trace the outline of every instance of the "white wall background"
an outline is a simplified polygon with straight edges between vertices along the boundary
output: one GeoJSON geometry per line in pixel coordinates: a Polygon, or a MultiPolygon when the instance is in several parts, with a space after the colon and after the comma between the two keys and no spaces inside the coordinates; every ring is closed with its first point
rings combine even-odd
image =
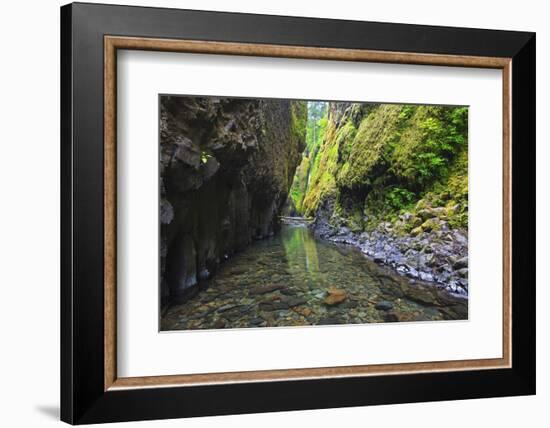
{"type": "MultiPolygon", "coordinates": [[[[0,362],[0,420],[3,427],[42,427],[58,425],[59,385],[59,86],[59,7],[63,2],[56,0],[28,0],[24,2],[4,2],[0,13],[1,49],[0,85],[0,184],[2,203],[0,213],[0,323],[1,329],[0,362]]],[[[264,3],[242,0],[165,0],[119,1],[128,4],[349,19],[537,31],[537,98],[538,184],[537,191],[538,263],[537,283],[538,396],[532,397],[508,398],[341,409],[336,409],[165,421],[143,422],[140,426],[234,427],[335,426],[390,426],[459,428],[489,424],[503,428],[525,425],[543,426],[549,417],[544,407],[550,402],[549,339],[549,316],[543,305],[550,296],[547,286],[550,276],[544,269],[550,254],[544,240],[550,238],[549,223],[543,218],[550,208],[547,192],[550,181],[548,129],[542,127],[550,113],[545,97],[550,95],[549,81],[542,76],[549,76],[550,31],[544,2],[533,0],[514,1],[502,0],[485,1],[468,0],[446,3],[436,0],[369,2],[353,0],[317,0],[313,1],[279,0],[264,3]]],[[[139,426],[133,422],[124,426],[139,426]]]]}

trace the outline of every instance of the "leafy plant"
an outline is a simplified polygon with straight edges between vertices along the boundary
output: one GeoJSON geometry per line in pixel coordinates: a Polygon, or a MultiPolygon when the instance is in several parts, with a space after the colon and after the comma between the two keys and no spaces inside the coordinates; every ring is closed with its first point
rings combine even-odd
{"type": "Polygon", "coordinates": [[[208,153],[203,151],[202,153],[201,151],[201,163],[203,164],[205,164],[209,161],[207,160],[213,156],[208,153]]]}
{"type": "Polygon", "coordinates": [[[413,202],[414,202],[416,198],[416,194],[404,188],[398,187],[396,186],[387,191],[386,196],[386,200],[389,205],[396,210],[401,210],[410,207],[413,202]]]}

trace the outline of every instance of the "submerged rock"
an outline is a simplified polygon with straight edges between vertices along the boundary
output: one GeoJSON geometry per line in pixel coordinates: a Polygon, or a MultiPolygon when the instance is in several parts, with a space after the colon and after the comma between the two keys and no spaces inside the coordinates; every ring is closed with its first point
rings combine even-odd
{"type": "Polygon", "coordinates": [[[285,302],[287,303],[290,308],[291,308],[302,305],[306,303],[307,303],[307,299],[306,299],[302,297],[297,297],[295,298],[290,298],[284,301],[285,302]]]}
{"type": "Polygon", "coordinates": [[[375,309],[385,311],[391,310],[393,308],[393,304],[391,302],[387,301],[381,301],[377,303],[376,302],[375,309]]]}
{"type": "Polygon", "coordinates": [[[250,288],[248,291],[250,295],[261,295],[284,289],[285,287],[284,285],[280,284],[272,284],[270,285],[254,287],[250,288]]]}
{"type": "Polygon", "coordinates": [[[467,318],[467,299],[450,293],[417,279],[410,283],[408,278],[398,275],[390,267],[375,263],[354,248],[314,239],[307,228],[283,226],[281,233],[271,240],[258,242],[233,258],[210,279],[208,290],[180,304],[171,305],[162,317],[162,329],[197,329],[263,327],[390,322],[421,321],[467,318]],[[244,274],[236,276],[232,273],[261,259],[273,270],[246,269],[244,274]],[[285,288],[262,294],[250,295],[249,290],[253,287],[262,287],[283,284],[285,288]],[[288,269],[284,282],[266,283],[267,279],[275,279],[288,269]],[[346,299],[338,303],[326,304],[324,299],[330,296],[336,300],[346,299]],[[282,290],[291,291],[293,295],[282,294],[282,290]],[[280,261],[283,254],[287,257],[284,262],[280,261]],[[277,266],[291,262],[288,266],[277,266]]]}
{"type": "Polygon", "coordinates": [[[325,304],[330,306],[339,304],[346,300],[347,296],[345,291],[343,290],[332,287],[333,288],[329,288],[328,292],[328,296],[325,298],[324,302],[325,304]]]}

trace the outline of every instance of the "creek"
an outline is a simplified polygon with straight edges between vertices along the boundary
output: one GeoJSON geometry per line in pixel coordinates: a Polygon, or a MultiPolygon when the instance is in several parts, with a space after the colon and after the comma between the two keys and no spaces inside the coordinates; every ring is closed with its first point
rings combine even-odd
{"type": "Polygon", "coordinates": [[[376,264],[354,247],[337,244],[315,238],[301,219],[286,220],[278,233],[270,238],[257,241],[222,264],[213,277],[201,285],[197,294],[181,302],[172,304],[164,311],[160,330],[205,329],[347,324],[392,322],[451,320],[468,319],[468,302],[431,284],[401,276],[390,268],[376,264]]]}

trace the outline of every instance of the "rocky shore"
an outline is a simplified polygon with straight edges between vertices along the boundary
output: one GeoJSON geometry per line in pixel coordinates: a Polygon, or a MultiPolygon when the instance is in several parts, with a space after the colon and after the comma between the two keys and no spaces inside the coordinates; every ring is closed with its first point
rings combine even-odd
{"type": "Polygon", "coordinates": [[[438,287],[457,295],[468,297],[468,239],[466,231],[451,228],[447,220],[447,214],[444,208],[433,208],[429,207],[419,210],[416,214],[406,213],[401,215],[396,223],[382,222],[373,231],[357,233],[345,226],[337,225],[333,212],[333,203],[327,199],[319,209],[316,219],[310,226],[316,236],[330,241],[354,246],[377,263],[390,266],[401,275],[411,278],[433,283],[438,287]],[[400,233],[404,226],[412,231],[407,234],[400,233]]]}

